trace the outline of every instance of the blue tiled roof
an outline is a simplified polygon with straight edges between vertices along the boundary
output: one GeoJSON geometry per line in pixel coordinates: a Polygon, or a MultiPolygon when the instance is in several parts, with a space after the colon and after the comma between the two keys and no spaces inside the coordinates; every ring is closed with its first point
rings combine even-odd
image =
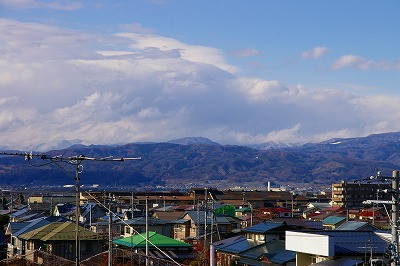
{"type": "Polygon", "coordinates": [[[28,225],[30,223],[26,222],[11,222],[10,221],[9,226],[11,230],[12,235],[13,234],[22,228],[28,225]]]}
{"type": "Polygon", "coordinates": [[[249,249],[254,247],[260,244],[259,242],[256,242],[252,240],[249,240],[243,237],[243,238],[236,239],[236,240],[230,243],[223,244],[216,247],[216,250],[223,252],[229,253],[238,254],[249,249]]]}
{"type": "Polygon", "coordinates": [[[292,260],[295,260],[296,256],[296,252],[295,251],[283,250],[282,250],[274,256],[269,259],[272,263],[281,264],[283,264],[292,260]]]}
{"type": "Polygon", "coordinates": [[[327,217],[322,221],[325,226],[325,224],[328,225],[334,225],[343,221],[347,218],[345,217],[334,216],[330,216],[328,217],[327,217]]]}
{"type": "Polygon", "coordinates": [[[269,231],[276,229],[284,225],[284,223],[279,223],[266,221],[244,229],[243,228],[243,232],[256,233],[264,234],[268,232],[269,231]]]}

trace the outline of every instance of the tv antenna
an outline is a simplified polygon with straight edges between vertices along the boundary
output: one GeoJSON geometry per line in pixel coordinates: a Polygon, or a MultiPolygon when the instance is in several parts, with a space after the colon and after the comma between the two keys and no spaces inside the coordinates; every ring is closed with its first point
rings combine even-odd
{"type": "Polygon", "coordinates": [[[63,157],[63,155],[51,156],[44,153],[32,153],[32,150],[30,153],[24,152],[25,153],[17,152],[0,152],[0,155],[17,156],[23,156],[28,163],[35,167],[39,167],[52,164],[55,164],[59,167],[69,175],[71,174],[58,163],[66,163],[75,166],[75,177],[74,175],[75,183],[76,198],[75,219],[75,265],[79,266],[80,262],[80,248],[79,233],[80,199],[80,195],[79,174],[83,172],[83,167],[82,162],[85,161],[108,162],[122,162],[130,160],[141,160],[141,157],[125,157],[115,158],[112,156],[103,157],[99,158],[93,157],[87,157],[84,155],[73,156],[63,157]],[[41,164],[34,164],[31,162],[34,158],[39,158],[45,162],[41,164]]]}

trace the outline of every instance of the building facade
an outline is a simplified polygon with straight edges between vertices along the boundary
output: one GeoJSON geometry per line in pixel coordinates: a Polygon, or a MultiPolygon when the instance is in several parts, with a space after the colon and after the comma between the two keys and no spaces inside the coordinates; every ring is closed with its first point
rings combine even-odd
{"type": "Polygon", "coordinates": [[[367,200],[391,200],[391,194],[378,191],[390,188],[390,184],[380,183],[352,183],[343,181],[340,183],[332,184],[332,206],[336,207],[353,208],[357,208],[363,206],[363,202],[367,200]]]}

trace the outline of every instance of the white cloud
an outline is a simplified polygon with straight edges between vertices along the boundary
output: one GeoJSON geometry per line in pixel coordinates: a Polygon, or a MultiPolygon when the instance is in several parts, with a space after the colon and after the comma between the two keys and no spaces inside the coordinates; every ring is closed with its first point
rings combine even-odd
{"type": "Polygon", "coordinates": [[[191,62],[198,63],[202,63],[206,64],[213,65],[225,71],[233,73],[238,71],[238,68],[232,65],[227,64],[224,59],[223,55],[218,49],[209,47],[195,45],[191,45],[185,44],[179,41],[174,39],[161,36],[139,34],[133,33],[121,33],[116,36],[123,37],[129,39],[133,41],[129,48],[146,51],[149,50],[153,52],[159,51],[164,52],[178,52],[180,57],[191,62]]]}
{"type": "Polygon", "coordinates": [[[356,55],[348,54],[350,55],[344,55],[337,59],[332,65],[332,69],[336,70],[341,68],[350,67],[356,68],[362,70],[378,69],[379,70],[400,70],[400,60],[395,61],[391,61],[379,60],[381,61],[368,60],[360,56],[356,55]]]}
{"type": "Polygon", "coordinates": [[[400,111],[394,109],[389,112],[381,106],[394,106],[400,104],[400,98],[381,96],[357,96],[341,90],[329,88],[308,88],[301,85],[288,86],[276,80],[267,80],[235,75],[237,68],[226,62],[223,53],[216,48],[186,44],[174,39],[161,36],[132,33],[121,33],[113,35],[101,35],[40,24],[0,19],[0,52],[3,56],[0,60],[0,145],[9,145],[13,148],[30,149],[37,147],[44,150],[65,139],[82,139],[86,144],[93,143],[103,144],[142,141],[163,141],[189,136],[203,136],[222,143],[236,143],[243,144],[270,141],[299,142],[321,140],[328,137],[365,135],[371,133],[400,130],[400,111]]]}
{"type": "Polygon", "coordinates": [[[304,59],[317,58],[321,57],[327,53],[328,52],[328,48],[327,47],[317,46],[312,49],[313,50],[303,51],[302,54],[302,58],[304,59]]]}
{"type": "Polygon", "coordinates": [[[63,1],[59,0],[55,1],[35,0],[0,0],[0,4],[8,6],[15,8],[21,9],[40,8],[44,8],[60,10],[65,10],[67,11],[80,9],[84,7],[85,6],[81,3],[83,2],[75,1],[63,1]]]}

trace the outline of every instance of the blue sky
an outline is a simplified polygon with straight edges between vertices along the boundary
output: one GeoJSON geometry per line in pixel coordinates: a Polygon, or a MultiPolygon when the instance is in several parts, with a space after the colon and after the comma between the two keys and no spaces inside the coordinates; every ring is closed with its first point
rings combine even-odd
{"type": "Polygon", "coordinates": [[[0,0],[0,48],[3,58],[0,62],[0,126],[0,145],[18,148],[34,148],[47,149],[65,139],[102,144],[138,141],[164,141],[175,138],[200,135],[222,143],[249,144],[270,141],[293,142],[321,141],[332,137],[351,137],[400,130],[400,111],[385,109],[400,104],[400,57],[398,48],[400,44],[399,1],[172,1],[82,1],[0,0]],[[77,118],[70,118],[72,112],[85,113],[77,118]]]}

